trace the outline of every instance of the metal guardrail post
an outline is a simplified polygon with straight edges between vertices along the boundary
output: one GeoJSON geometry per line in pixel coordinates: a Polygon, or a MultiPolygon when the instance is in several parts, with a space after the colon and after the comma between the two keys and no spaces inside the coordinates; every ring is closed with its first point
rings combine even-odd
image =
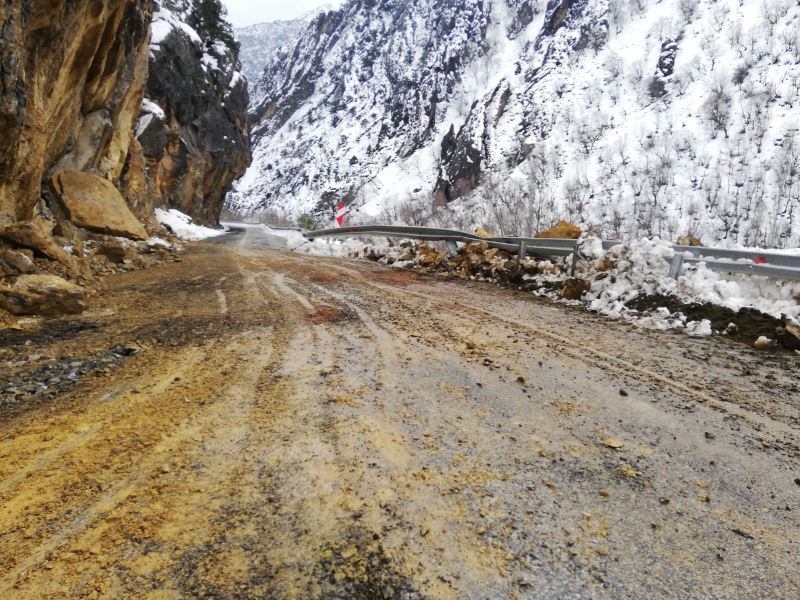
{"type": "Polygon", "coordinates": [[[447,240],[446,243],[447,248],[449,256],[454,256],[458,254],[458,246],[456,241],[452,240],[447,240]]]}
{"type": "Polygon", "coordinates": [[[527,258],[527,253],[528,243],[526,239],[522,239],[520,242],[519,247],[518,260],[521,262],[527,258]]]}
{"type": "Polygon", "coordinates": [[[685,255],[680,252],[676,252],[672,259],[669,274],[669,278],[677,280],[681,273],[685,260],[685,255]]]}
{"type": "Polygon", "coordinates": [[[577,246],[575,250],[572,254],[572,262],[570,272],[570,276],[573,277],[575,276],[577,269],[578,261],[579,259],[577,246]]]}

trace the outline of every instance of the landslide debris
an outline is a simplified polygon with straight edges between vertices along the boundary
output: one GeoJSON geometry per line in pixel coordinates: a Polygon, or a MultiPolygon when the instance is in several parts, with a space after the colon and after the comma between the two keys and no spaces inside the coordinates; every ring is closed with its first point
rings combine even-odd
{"type": "MultiPolygon", "coordinates": [[[[800,349],[800,325],[788,316],[777,318],[752,308],[744,308],[737,311],[713,303],[696,300],[688,301],[662,289],[668,267],[668,263],[662,255],[665,247],[659,241],[644,241],[644,249],[620,245],[605,253],[599,239],[587,233],[579,239],[576,277],[571,274],[572,257],[561,259],[528,257],[521,262],[515,254],[489,246],[487,242],[474,242],[463,245],[454,256],[431,243],[405,241],[387,246],[367,245],[353,256],[403,268],[411,268],[442,276],[495,283],[554,299],[580,303],[591,310],[634,320],[651,320],[660,330],[685,328],[689,331],[714,331],[737,342],[750,345],[762,336],[770,340],[769,348],[800,349]]],[[[564,234],[565,228],[559,224],[555,229],[564,234]]]]}
{"type": "Polygon", "coordinates": [[[155,221],[155,207],[174,207],[206,224],[217,225],[225,195],[250,162],[247,83],[239,72],[238,48],[219,0],[192,2],[185,0],[122,0],[117,2],[84,0],[34,0],[0,5],[0,133],[3,137],[0,154],[0,327],[16,324],[11,315],[66,315],[81,311],[100,277],[178,260],[176,239],[155,221]],[[23,275],[45,276],[35,287],[23,275]]]}

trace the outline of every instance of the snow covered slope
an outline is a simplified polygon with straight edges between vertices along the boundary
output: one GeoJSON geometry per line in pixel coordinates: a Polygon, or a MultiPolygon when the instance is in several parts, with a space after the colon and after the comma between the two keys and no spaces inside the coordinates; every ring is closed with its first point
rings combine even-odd
{"type": "Polygon", "coordinates": [[[308,21],[303,19],[287,21],[278,21],[258,24],[234,30],[237,38],[241,45],[240,56],[243,72],[249,81],[254,82],[259,79],[264,69],[279,49],[284,46],[294,44],[308,25],[308,21]]]}
{"type": "Polygon", "coordinates": [[[321,13],[335,10],[339,3],[322,5],[297,19],[266,22],[235,29],[235,34],[240,46],[240,57],[243,73],[250,82],[255,82],[260,79],[265,68],[281,48],[294,45],[308,26],[311,21],[321,13]]]}
{"type": "Polygon", "coordinates": [[[339,198],[380,220],[450,224],[462,227],[481,223],[500,233],[532,233],[563,217],[613,237],[696,235],[707,242],[769,246],[800,246],[800,139],[797,135],[800,97],[800,5],[785,0],[571,0],[350,0],[340,11],[316,17],[293,49],[277,54],[255,87],[261,101],[254,111],[255,162],[231,198],[231,208],[247,213],[272,209],[328,215],[339,198]]]}

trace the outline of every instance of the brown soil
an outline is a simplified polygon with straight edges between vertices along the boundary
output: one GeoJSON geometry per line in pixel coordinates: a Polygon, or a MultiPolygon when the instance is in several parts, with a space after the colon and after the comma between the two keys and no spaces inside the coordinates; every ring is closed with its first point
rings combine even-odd
{"type": "Polygon", "coordinates": [[[776,329],[781,326],[781,320],[770,316],[753,309],[743,309],[737,312],[727,308],[711,304],[700,303],[686,304],[673,297],[660,295],[656,296],[645,296],[628,303],[629,308],[642,312],[652,311],[660,307],[665,307],[672,313],[683,313],[689,321],[709,320],[714,330],[722,332],[732,323],[736,325],[738,332],[732,339],[750,345],[762,335],[773,340],[776,336],[776,329]]]}

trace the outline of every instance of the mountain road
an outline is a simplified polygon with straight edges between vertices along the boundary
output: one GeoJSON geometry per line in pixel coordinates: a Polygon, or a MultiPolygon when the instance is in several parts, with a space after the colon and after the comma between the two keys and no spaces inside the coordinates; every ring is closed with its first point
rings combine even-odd
{"type": "Polygon", "coordinates": [[[32,332],[0,332],[0,366],[10,382],[58,365],[96,365],[73,376],[71,386],[45,387],[30,397],[0,402],[0,598],[277,598],[799,598],[800,585],[800,356],[757,352],[725,340],[651,331],[484,283],[451,281],[362,261],[312,257],[284,251],[282,239],[243,224],[215,241],[192,244],[179,262],[110,277],[84,316],[52,321],[32,332]]]}

